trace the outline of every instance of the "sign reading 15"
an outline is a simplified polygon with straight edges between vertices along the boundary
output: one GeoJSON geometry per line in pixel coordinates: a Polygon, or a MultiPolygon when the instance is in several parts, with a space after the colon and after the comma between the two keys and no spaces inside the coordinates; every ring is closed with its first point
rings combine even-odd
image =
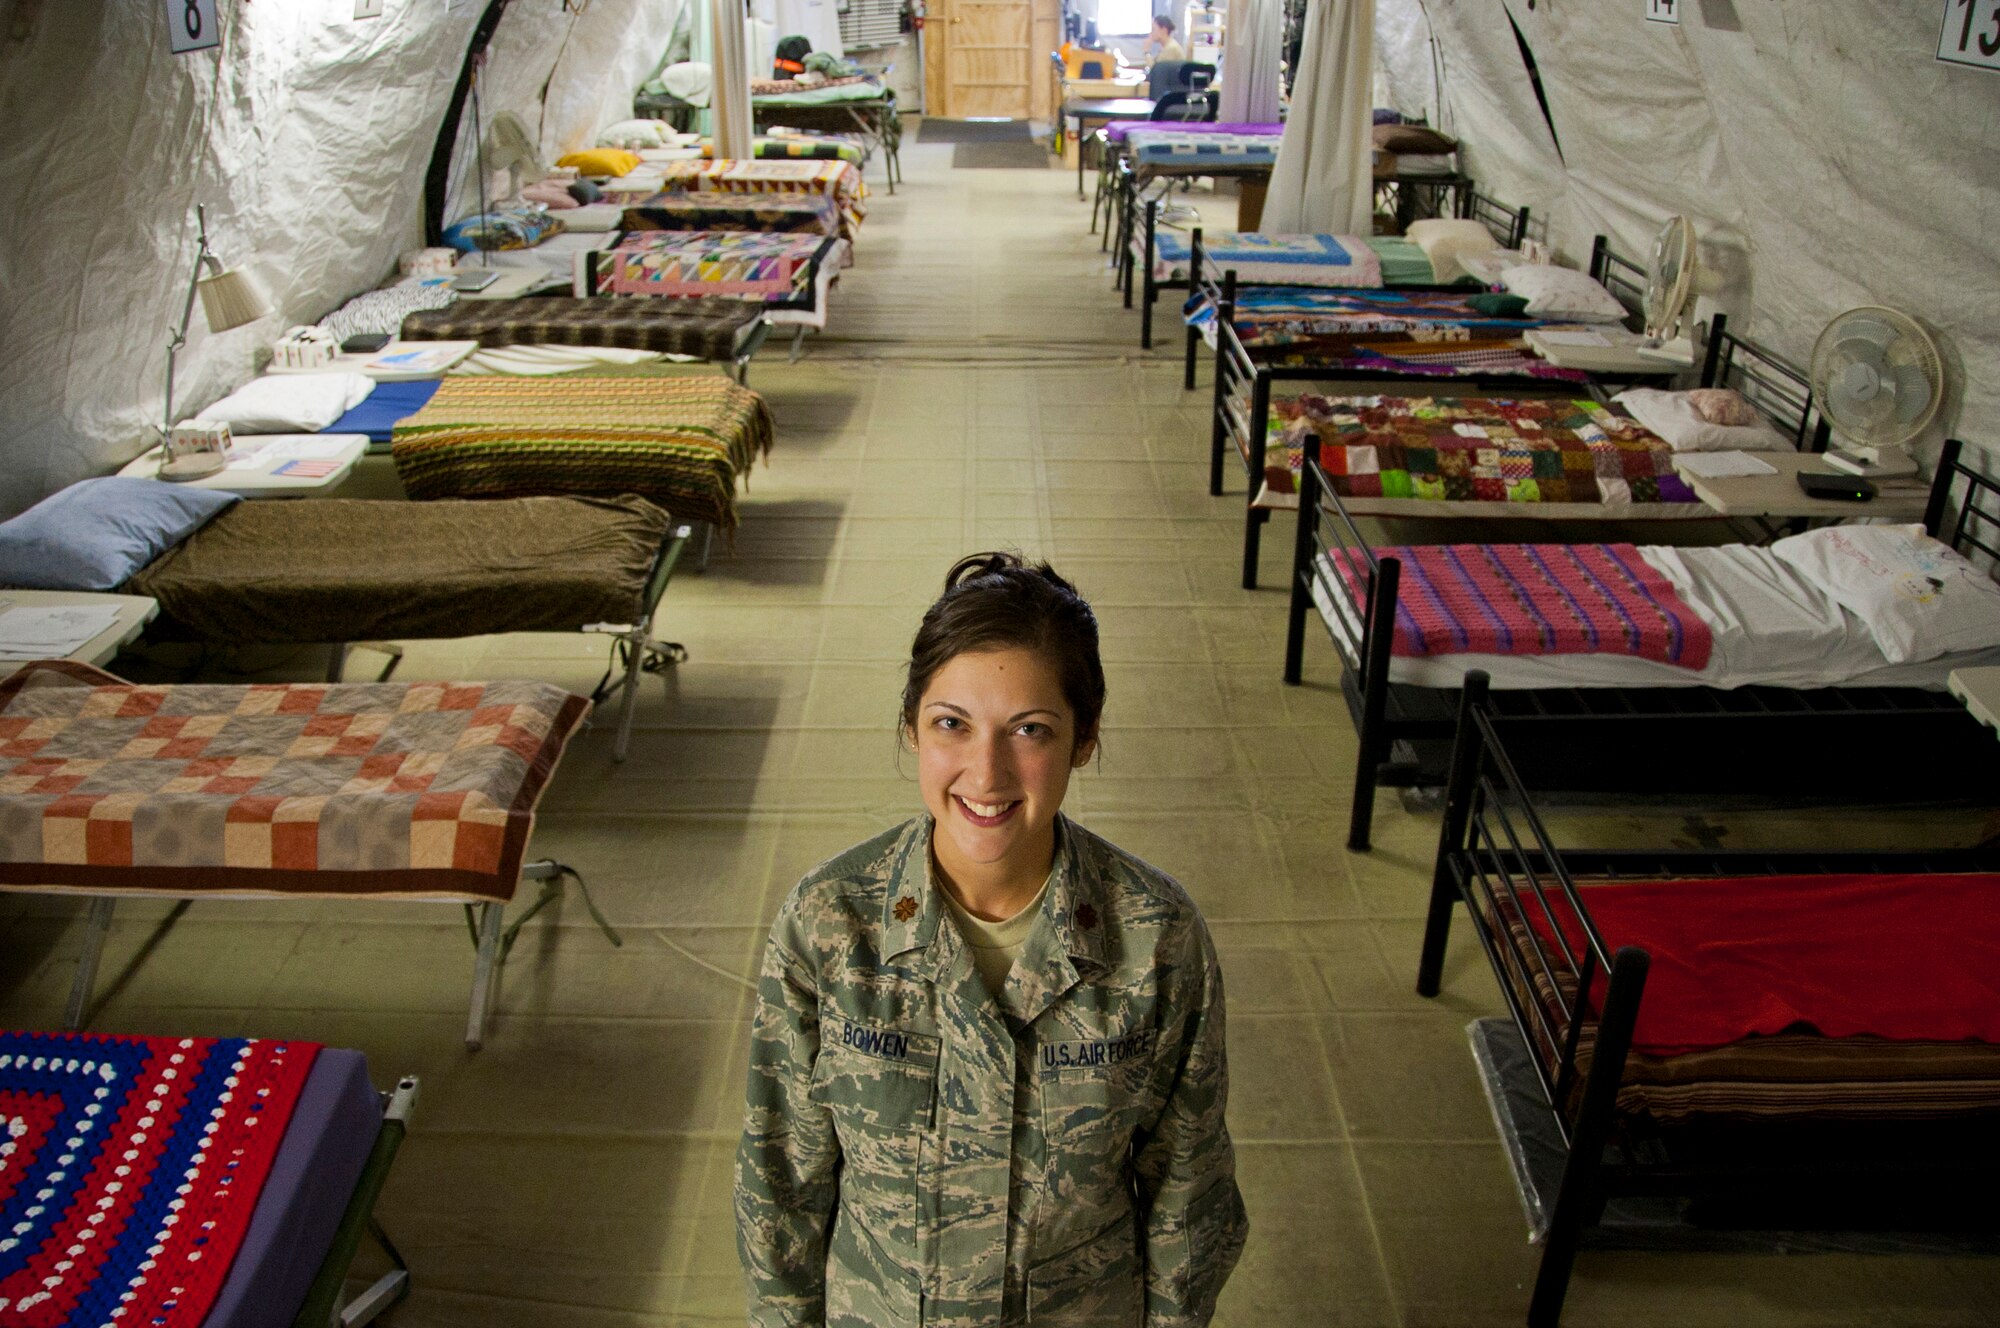
{"type": "Polygon", "coordinates": [[[2000,70],[2000,0],[1946,0],[1938,51],[1938,60],[2000,70]]]}

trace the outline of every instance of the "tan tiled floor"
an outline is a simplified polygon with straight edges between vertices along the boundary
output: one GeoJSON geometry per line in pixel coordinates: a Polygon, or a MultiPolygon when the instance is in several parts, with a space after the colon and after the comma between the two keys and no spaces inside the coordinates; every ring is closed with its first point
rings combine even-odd
{"type": "MultiPolygon", "coordinates": [[[[646,689],[630,763],[614,768],[602,730],[574,742],[547,800],[534,848],[578,866],[626,938],[613,950],[574,902],[527,932],[506,970],[501,1014],[483,1053],[459,1045],[471,957],[456,914],[419,905],[201,904],[164,929],[166,905],[126,906],[110,944],[98,1029],[301,1037],[366,1049],[379,1077],[420,1073],[425,1097],[381,1211],[416,1267],[417,1289],[396,1324],[576,1328],[742,1321],[729,1198],[753,960],[777,900],[806,867],[918,807],[892,746],[897,668],[921,609],[957,553],[1004,544],[1050,556],[1093,597],[1103,620],[1111,693],[1104,761],[1075,784],[1071,811],[1187,882],[1211,921],[1231,989],[1232,1118],[1254,1233],[1222,1306],[1230,1326],[1519,1324],[1535,1262],[1461,1029],[1498,1006],[1493,982],[1467,944],[1453,950],[1441,999],[1421,1001],[1410,989],[1435,821],[1384,796],[1372,855],[1340,849],[1354,743],[1322,647],[1312,651],[1306,689],[1280,686],[1281,595],[1237,589],[1238,501],[1205,494],[1203,395],[1183,396],[1172,360],[1136,356],[1136,317],[1117,309],[1066,174],[951,171],[948,149],[913,145],[899,195],[876,197],[827,339],[793,367],[772,356],[754,368],[781,426],[772,464],[754,476],[736,549],[670,589],[659,630],[688,644],[692,659],[646,689]]],[[[1992,1324],[2000,1314],[2000,1261],[1593,1255],[1579,1265],[1571,1325],[1992,1324]]],[[[62,900],[0,900],[0,1023],[51,1026],[76,952],[78,907],[62,900]]],[[[538,676],[587,690],[602,666],[602,644],[554,635],[413,646],[402,676],[538,676]]],[[[314,676],[318,658],[270,651],[238,662],[280,676],[314,676]]],[[[1782,818],[1735,834],[1819,833],[1836,818],[1782,818]]],[[[1285,540],[1267,540],[1264,582],[1277,586],[1285,540]]],[[[1619,836],[1645,820],[1617,815],[1587,823],[1619,836]]],[[[1640,833],[1679,833],[1673,816],[1640,833]]]]}

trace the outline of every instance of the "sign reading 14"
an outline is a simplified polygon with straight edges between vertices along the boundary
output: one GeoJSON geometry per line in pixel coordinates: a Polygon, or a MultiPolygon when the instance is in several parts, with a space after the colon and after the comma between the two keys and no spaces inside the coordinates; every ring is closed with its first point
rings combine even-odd
{"type": "Polygon", "coordinates": [[[1645,17],[1649,21],[1676,24],[1680,22],[1680,10],[1684,0],[1647,0],[1645,17]]]}
{"type": "Polygon", "coordinates": [[[1946,0],[1937,57],[1941,61],[2000,70],[2000,0],[1946,0]]]}

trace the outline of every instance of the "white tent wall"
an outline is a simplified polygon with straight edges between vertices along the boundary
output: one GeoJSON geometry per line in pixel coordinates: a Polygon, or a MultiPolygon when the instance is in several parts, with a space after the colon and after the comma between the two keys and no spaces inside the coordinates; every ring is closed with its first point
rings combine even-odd
{"type": "MultiPolygon", "coordinates": [[[[520,118],[544,163],[594,143],[598,129],[631,117],[633,92],[652,72],[669,40],[681,0],[594,0],[579,12],[567,11],[558,0],[512,0],[494,31],[480,79],[481,114],[487,127],[500,112],[511,112],[520,118]]],[[[478,199],[471,107],[468,101],[452,159],[447,222],[477,211],[478,199]]]]}
{"type": "Polygon", "coordinates": [[[1854,304],[1881,303],[1905,309],[1939,333],[1951,370],[1948,401],[1933,434],[2000,448],[2000,300],[2000,252],[1989,241],[2000,221],[2000,170],[1990,148],[2000,109],[2000,75],[1936,62],[1938,6],[1865,0],[1703,0],[1685,5],[1680,25],[1645,22],[1639,0],[1564,0],[1531,6],[1524,0],[1378,0],[1378,67],[1399,110],[1421,112],[1433,103],[1428,41],[1434,30],[1444,67],[1441,125],[1465,143],[1464,163],[1482,189],[1510,203],[1530,205],[1561,254],[1580,261],[1600,231],[1623,253],[1644,260],[1659,225],[1674,212],[1690,216],[1700,233],[1702,258],[1726,284],[1699,311],[1725,310],[1735,326],[1802,364],[1827,320],[1854,304]],[[1536,57],[1561,153],[1543,120],[1509,20],[1510,13],[1536,57]]]}
{"type": "Polygon", "coordinates": [[[227,263],[246,269],[271,298],[276,315],[227,334],[209,335],[197,313],[178,363],[177,402],[191,412],[253,374],[269,342],[290,324],[313,319],[393,269],[397,253],[421,243],[421,179],[476,13],[468,5],[390,3],[385,18],[356,23],[350,0],[221,5],[222,49],[175,57],[169,50],[165,6],[145,0],[0,4],[0,167],[11,182],[0,213],[0,516],[11,515],[70,482],[112,470],[142,450],[144,430],[160,418],[166,332],[178,320],[194,256],[194,206],[207,205],[213,242],[227,263]]]}

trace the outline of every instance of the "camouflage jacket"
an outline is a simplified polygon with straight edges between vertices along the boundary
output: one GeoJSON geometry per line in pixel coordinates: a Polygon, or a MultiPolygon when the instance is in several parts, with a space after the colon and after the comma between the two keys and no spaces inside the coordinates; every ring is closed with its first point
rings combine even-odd
{"type": "Polygon", "coordinates": [[[987,992],[930,876],[930,818],[924,815],[813,870],[788,897],[770,932],[752,1032],[747,1110],[735,1188],[739,1248],[749,1280],[751,1322],[761,1325],[896,1328],[900,1325],[1177,1328],[1207,1324],[1248,1231],[1227,1130],[1223,992],[1217,960],[1199,912],[1175,881],[1066,820],[1058,820],[1057,862],[1036,923],[1003,993],[1015,1020],[987,992]]]}

